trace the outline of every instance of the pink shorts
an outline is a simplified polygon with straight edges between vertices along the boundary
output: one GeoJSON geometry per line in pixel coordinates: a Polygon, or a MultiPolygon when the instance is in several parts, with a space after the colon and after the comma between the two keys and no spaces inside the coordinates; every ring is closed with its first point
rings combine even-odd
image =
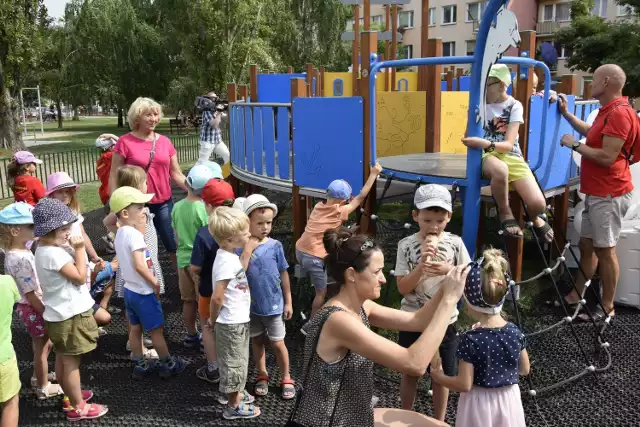
{"type": "Polygon", "coordinates": [[[44,320],[41,313],[36,312],[32,306],[28,304],[18,304],[16,310],[21,319],[25,325],[29,335],[36,338],[41,337],[45,335],[45,331],[44,320]]]}

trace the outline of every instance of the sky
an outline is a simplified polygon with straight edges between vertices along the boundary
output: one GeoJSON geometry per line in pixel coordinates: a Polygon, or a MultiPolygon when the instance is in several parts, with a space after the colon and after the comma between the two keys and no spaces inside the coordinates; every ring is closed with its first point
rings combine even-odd
{"type": "Polygon", "coordinates": [[[60,18],[63,16],[66,3],[70,0],[44,0],[44,5],[47,7],[49,15],[54,18],[60,18]]]}

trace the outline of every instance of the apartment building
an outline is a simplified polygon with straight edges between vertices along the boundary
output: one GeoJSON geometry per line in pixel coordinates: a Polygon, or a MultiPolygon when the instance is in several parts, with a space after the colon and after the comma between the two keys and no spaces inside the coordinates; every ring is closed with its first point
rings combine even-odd
{"type": "MultiPolygon", "coordinates": [[[[428,23],[429,29],[429,38],[441,38],[443,42],[443,56],[460,56],[472,54],[475,48],[476,35],[487,1],[469,0],[430,0],[429,5],[428,23]]],[[[422,0],[412,0],[407,4],[402,6],[398,13],[398,26],[403,32],[402,50],[405,58],[419,57],[421,49],[422,0]]],[[[535,0],[513,1],[511,8],[517,14],[520,30],[535,29],[537,14],[537,6],[535,0]]],[[[371,6],[371,24],[385,26],[385,6],[371,6]]],[[[353,20],[347,26],[347,31],[353,31],[353,20]]],[[[362,26],[364,18],[360,18],[362,26]]]]}

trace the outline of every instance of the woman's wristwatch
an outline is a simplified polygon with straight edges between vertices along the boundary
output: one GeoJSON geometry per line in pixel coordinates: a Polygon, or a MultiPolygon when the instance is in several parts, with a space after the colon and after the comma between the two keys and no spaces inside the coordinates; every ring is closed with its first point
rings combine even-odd
{"type": "Polygon", "coordinates": [[[573,144],[572,144],[571,148],[573,151],[577,151],[577,148],[580,147],[581,144],[579,140],[574,140],[573,144]]]}

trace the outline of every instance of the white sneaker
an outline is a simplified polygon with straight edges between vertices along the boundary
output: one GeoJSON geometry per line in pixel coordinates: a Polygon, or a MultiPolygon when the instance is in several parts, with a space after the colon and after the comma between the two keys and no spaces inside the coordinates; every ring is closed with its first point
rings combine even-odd
{"type": "Polygon", "coordinates": [[[99,337],[104,336],[108,334],[107,330],[102,327],[98,327],[98,335],[99,337]]]}
{"type": "Polygon", "coordinates": [[[64,395],[64,393],[60,385],[56,384],[49,383],[46,387],[42,388],[37,387],[35,390],[35,393],[38,400],[45,400],[49,398],[64,395]]]}
{"type": "MultiPolygon", "coordinates": [[[[48,381],[51,382],[55,382],[56,380],[56,376],[55,372],[49,372],[47,378],[48,381]]],[[[38,386],[37,378],[34,376],[32,376],[30,380],[31,386],[35,388],[36,387],[38,386]]]]}
{"type": "MultiPolygon", "coordinates": [[[[159,355],[157,354],[156,350],[152,349],[148,349],[147,348],[143,349],[143,354],[144,358],[148,360],[153,359],[159,359],[159,355]]],[[[132,351],[130,354],[130,358],[133,362],[135,359],[132,351]]]]}
{"type": "MultiPolygon", "coordinates": [[[[152,340],[150,338],[144,337],[143,338],[143,346],[146,348],[152,348],[153,346],[152,340]]],[[[131,353],[132,349],[129,341],[127,341],[126,346],[126,351],[131,353]]]]}

